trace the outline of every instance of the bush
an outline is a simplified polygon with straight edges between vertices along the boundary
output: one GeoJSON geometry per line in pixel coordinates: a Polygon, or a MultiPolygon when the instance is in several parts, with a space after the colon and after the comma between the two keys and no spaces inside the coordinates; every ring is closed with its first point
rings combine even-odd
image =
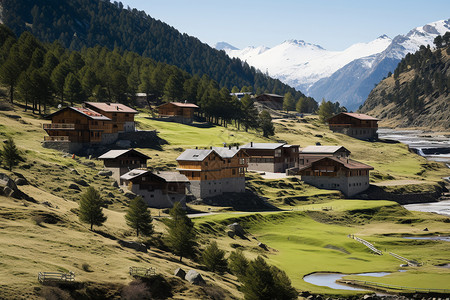
{"type": "Polygon", "coordinates": [[[122,299],[129,300],[151,299],[151,293],[149,289],[146,284],[140,280],[133,280],[128,286],[124,287],[123,291],[122,292],[122,299]]]}
{"type": "Polygon", "coordinates": [[[241,278],[246,275],[246,271],[248,267],[249,262],[244,255],[242,251],[238,249],[238,250],[231,252],[230,256],[228,258],[228,266],[231,272],[239,278],[241,278]]]}
{"type": "Polygon", "coordinates": [[[47,300],[71,300],[73,299],[70,294],[66,291],[62,290],[61,288],[50,286],[44,286],[41,291],[41,297],[42,297],[47,300]]]}
{"type": "Polygon", "coordinates": [[[93,270],[92,270],[90,265],[87,263],[83,263],[82,265],[82,269],[86,272],[93,272],[93,270]]]}

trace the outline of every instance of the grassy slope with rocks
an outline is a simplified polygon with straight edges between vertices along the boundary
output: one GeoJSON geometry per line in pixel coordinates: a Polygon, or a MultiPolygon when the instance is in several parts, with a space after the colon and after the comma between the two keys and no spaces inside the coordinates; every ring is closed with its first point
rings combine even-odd
{"type": "MultiPolygon", "coordinates": [[[[40,143],[45,134],[41,124],[49,122],[29,113],[24,113],[19,107],[13,111],[0,111],[0,136],[2,141],[11,135],[26,159],[11,172],[0,170],[12,177],[24,176],[30,184],[18,188],[35,199],[37,203],[0,197],[0,226],[2,230],[0,237],[0,262],[2,269],[8,271],[0,273],[0,298],[22,297],[31,298],[38,294],[37,271],[75,271],[78,280],[105,290],[110,289],[120,294],[123,286],[129,283],[131,279],[127,274],[128,267],[134,265],[155,267],[173,287],[174,297],[178,299],[197,298],[216,292],[230,298],[243,297],[236,288],[237,282],[235,277],[228,274],[222,276],[200,271],[209,283],[213,283],[219,292],[188,285],[172,276],[173,270],[180,266],[186,269],[200,267],[195,261],[185,260],[186,265],[177,263],[177,258],[168,252],[152,247],[149,254],[144,254],[119,246],[114,238],[133,239],[133,232],[125,223],[123,215],[129,201],[119,190],[113,187],[111,179],[97,175],[102,168],[101,162],[82,157],[74,159],[54,150],[42,148],[40,143]],[[80,223],[76,215],[77,202],[80,194],[87,188],[80,183],[80,179],[100,190],[110,203],[105,211],[109,219],[98,233],[90,232],[87,225],[80,223]],[[80,191],[69,189],[69,184],[77,183],[80,191]],[[84,264],[89,266],[85,271],[84,264]]],[[[277,180],[263,180],[259,175],[248,173],[248,187],[280,208],[294,209],[287,225],[278,228],[279,220],[270,217],[259,225],[248,226],[249,231],[272,249],[270,256],[257,246],[254,240],[231,240],[225,233],[225,225],[237,221],[245,223],[244,216],[257,220],[260,215],[284,215],[286,212],[257,214],[223,214],[210,216],[211,221],[196,221],[199,232],[199,245],[206,245],[212,236],[218,240],[219,246],[228,252],[241,245],[250,258],[260,254],[268,257],[270,261],[288,272],[295,287],[316,292],[333,292],[328,289],[318,288],[304,283],[294,269],[298,247],[306,247],[304,251],[298,252],[307,262],[310,257],[318,261],[321,256],[336,252],[319,244],[312,251],[305,239],[297,237],[297,227],[308,228],[312,235],[324,234],[331,239],[330,232],[350,233],[347,227],[337,224],[325,224],[313,218],[314,214],[347,219],[351,222],[352,233],[358,233],[379,239],[393,239],[378,234],[406,231],[409,225],[378,221],[367,225],[362,217],[355,218],[346,211],[362,206],[389,207],[395,203],[379,201],[339,200],[339,193],[318,189],[304,184],[293,178],[277,180]],[[369,230],[378,226],[384,229],[375,234],[369,230]],[[283,231],[294,236],[286,241],[283,231]],[[332,211],[322,212],[323,207],[332,207],[332,211]],[[305,210],[317,211],[312,214],[305,210]]],[[[414,154],[408,152],[406,147],[400,144],[369,143],[352,139],[344,135],[334,134],[312,117],[303,122],[277,120],[275,139],[305,146],[320,142],[324,144],[341,144],[351,150],[354,158],[375,166],[378,176],[372,176],[371,181],[382,182],[388,179],[414,179],[427,182],[436,182],[448,171],[440,164],[430,163],[414,154]]],[[[269,141],[252,132],[247,133],[230,128],[217,127],[201,128],[151,120],[143,113],[137,117],[139,129],[157,129],[160,137],[169,142],[162,150],[138,149],[151,157],[148,166],[163,169],[174,169],[176,165],[175,159],[184,149],[195,147],[221,146],[223,142],[269,141]]],[[[332,244],[337,247],[348,249],[356,247],[363,260],[370,257],[366,250],[341,235],[332,244]]],[[[432,221],[424,217],[419,217],[426,220],[419,226],[447,225],[439,220],[432,221]]],[[[154,220],[157,236],[165,233],[165,226],[160,222],[154,220]]],[[[361,271],[353,264],[347,264],[342,270],[361,271]]],[[[310,265],[306,272],[320,271],[320,266],[310,265]]],[[[194,206],[195,209],[208,211],[208,206],[194,206]]],[[[449,232],[448,227],[442,226],[440,232],[449,232]]],[[[158,214],[158,210],[152,210],[152,215],[158,214]]],[[[442,257],[443,262],[448,258],[442,257]]]]}

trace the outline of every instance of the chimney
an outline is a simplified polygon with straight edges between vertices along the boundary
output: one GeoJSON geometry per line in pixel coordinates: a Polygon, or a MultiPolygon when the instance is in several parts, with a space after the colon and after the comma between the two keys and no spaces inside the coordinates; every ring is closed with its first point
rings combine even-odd
{"type": "Polygon", "coordinates": [[[253,147],[253,142],[251,142],[250,145],[250,147],[253,147]]]}
{"type": "Polygon", "coordinates": [[[229,145],[229,150],[231,150],[231,145],[229,145]]]}
{"type": "Polygon", "coordinates": [[[195,149],[198,149],[198,146],[196,146],[195,149]]]}
{"type": "Polygon", "coordinates": [[[212,146],[210,146],[211,151],[212,150],[212,146]]]}
{"type": "Polygon", "coordinates": [[[110,102],[106,102],[106,103],[109,107],[110,103],[110,102]]]}
{"type": "Polygon", "coordinates": [[[236,145],[236,149],[239,149],[239,145],[236,145]]]}

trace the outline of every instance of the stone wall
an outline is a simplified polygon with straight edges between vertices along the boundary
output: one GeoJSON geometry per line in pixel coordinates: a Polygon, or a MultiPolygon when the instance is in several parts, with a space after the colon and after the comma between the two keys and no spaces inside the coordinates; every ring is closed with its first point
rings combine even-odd
{"type": "Polygon", "coordinates": [[[212,197],[223,194],[223,193],[232,192],[238,193],[245,192],[245,177],[237,177],[235,178],[225,178],[217,180],[201,180],[203,181],[195,180],[191,180],[190,188],[191,192],[197,199],[201,199],[209,197],[212,197]]]}
{"type": "Polygon", "coordinates": [[[369,176],[361,176],[347,177],[343,176],[339,177],[325,176],[302,176],[301,178],[304,182],[319,188],[333,190],[338,190],[344,193],[347,197],[351,197],[368,189],[369,187],[369,176]]]}
{"type": "Polygon", "coordinates": [[[283,163],[250,163],[249,161],[247,169],[251,171],[273,172],[285,172],[284,165],[283,163]]]}
{"type": "MultiPolygon", "coordinates": [[[[161,190],[156,190],[150,191],[146,189],[140,189],[140,186],[137,184],[133,184],[131,191],[136,194],[142,196],[143,200],[146,202],[149,207],[158,208],[172,208],[175,202],[180,202],[184,207],[186,199],[186,195],[182,194],[163,194],[161,190]]],[[[128,189],[128,187],[125,188],[128,189]]]]}

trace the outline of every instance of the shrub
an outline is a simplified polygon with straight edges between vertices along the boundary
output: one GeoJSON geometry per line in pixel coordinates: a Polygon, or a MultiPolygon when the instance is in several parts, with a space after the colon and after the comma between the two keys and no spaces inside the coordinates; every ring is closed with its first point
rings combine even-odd
{"type": "Polygon", "coordinates": [[[204,251],[202,255],[202,258],[203,262],[207,269],[213,272],[223,273],[227,268],[227,262],[224,256],[225,256],[225,252],[222,250],[218,248],[217,244],[214,240],[204,251]]]}
{"type": "Polygon", "coordinates": [[[93,272],[93,270],[92,270],[90,265],[87,263],[83,263],[82,265],[82,269],[86,272],[93,272]]]}
{"type": "Polygon", "coordinates": [[[249,262],[244,255],[242,251],[238,249],[238,250],[231,252],[230,256],[228,258],[228,266],[231,272],[239,278],[242,278],[246,273],[246,271],[248,267],[249,262]]]}
{"type": "Polygon", "coordinates": [[[151,293],[149,289],[146,284],[140,280],[133,280],[128,286],[124,287],[123,291],[122,292],[122,299],[129,300],[151,299],[151,293]]]}

